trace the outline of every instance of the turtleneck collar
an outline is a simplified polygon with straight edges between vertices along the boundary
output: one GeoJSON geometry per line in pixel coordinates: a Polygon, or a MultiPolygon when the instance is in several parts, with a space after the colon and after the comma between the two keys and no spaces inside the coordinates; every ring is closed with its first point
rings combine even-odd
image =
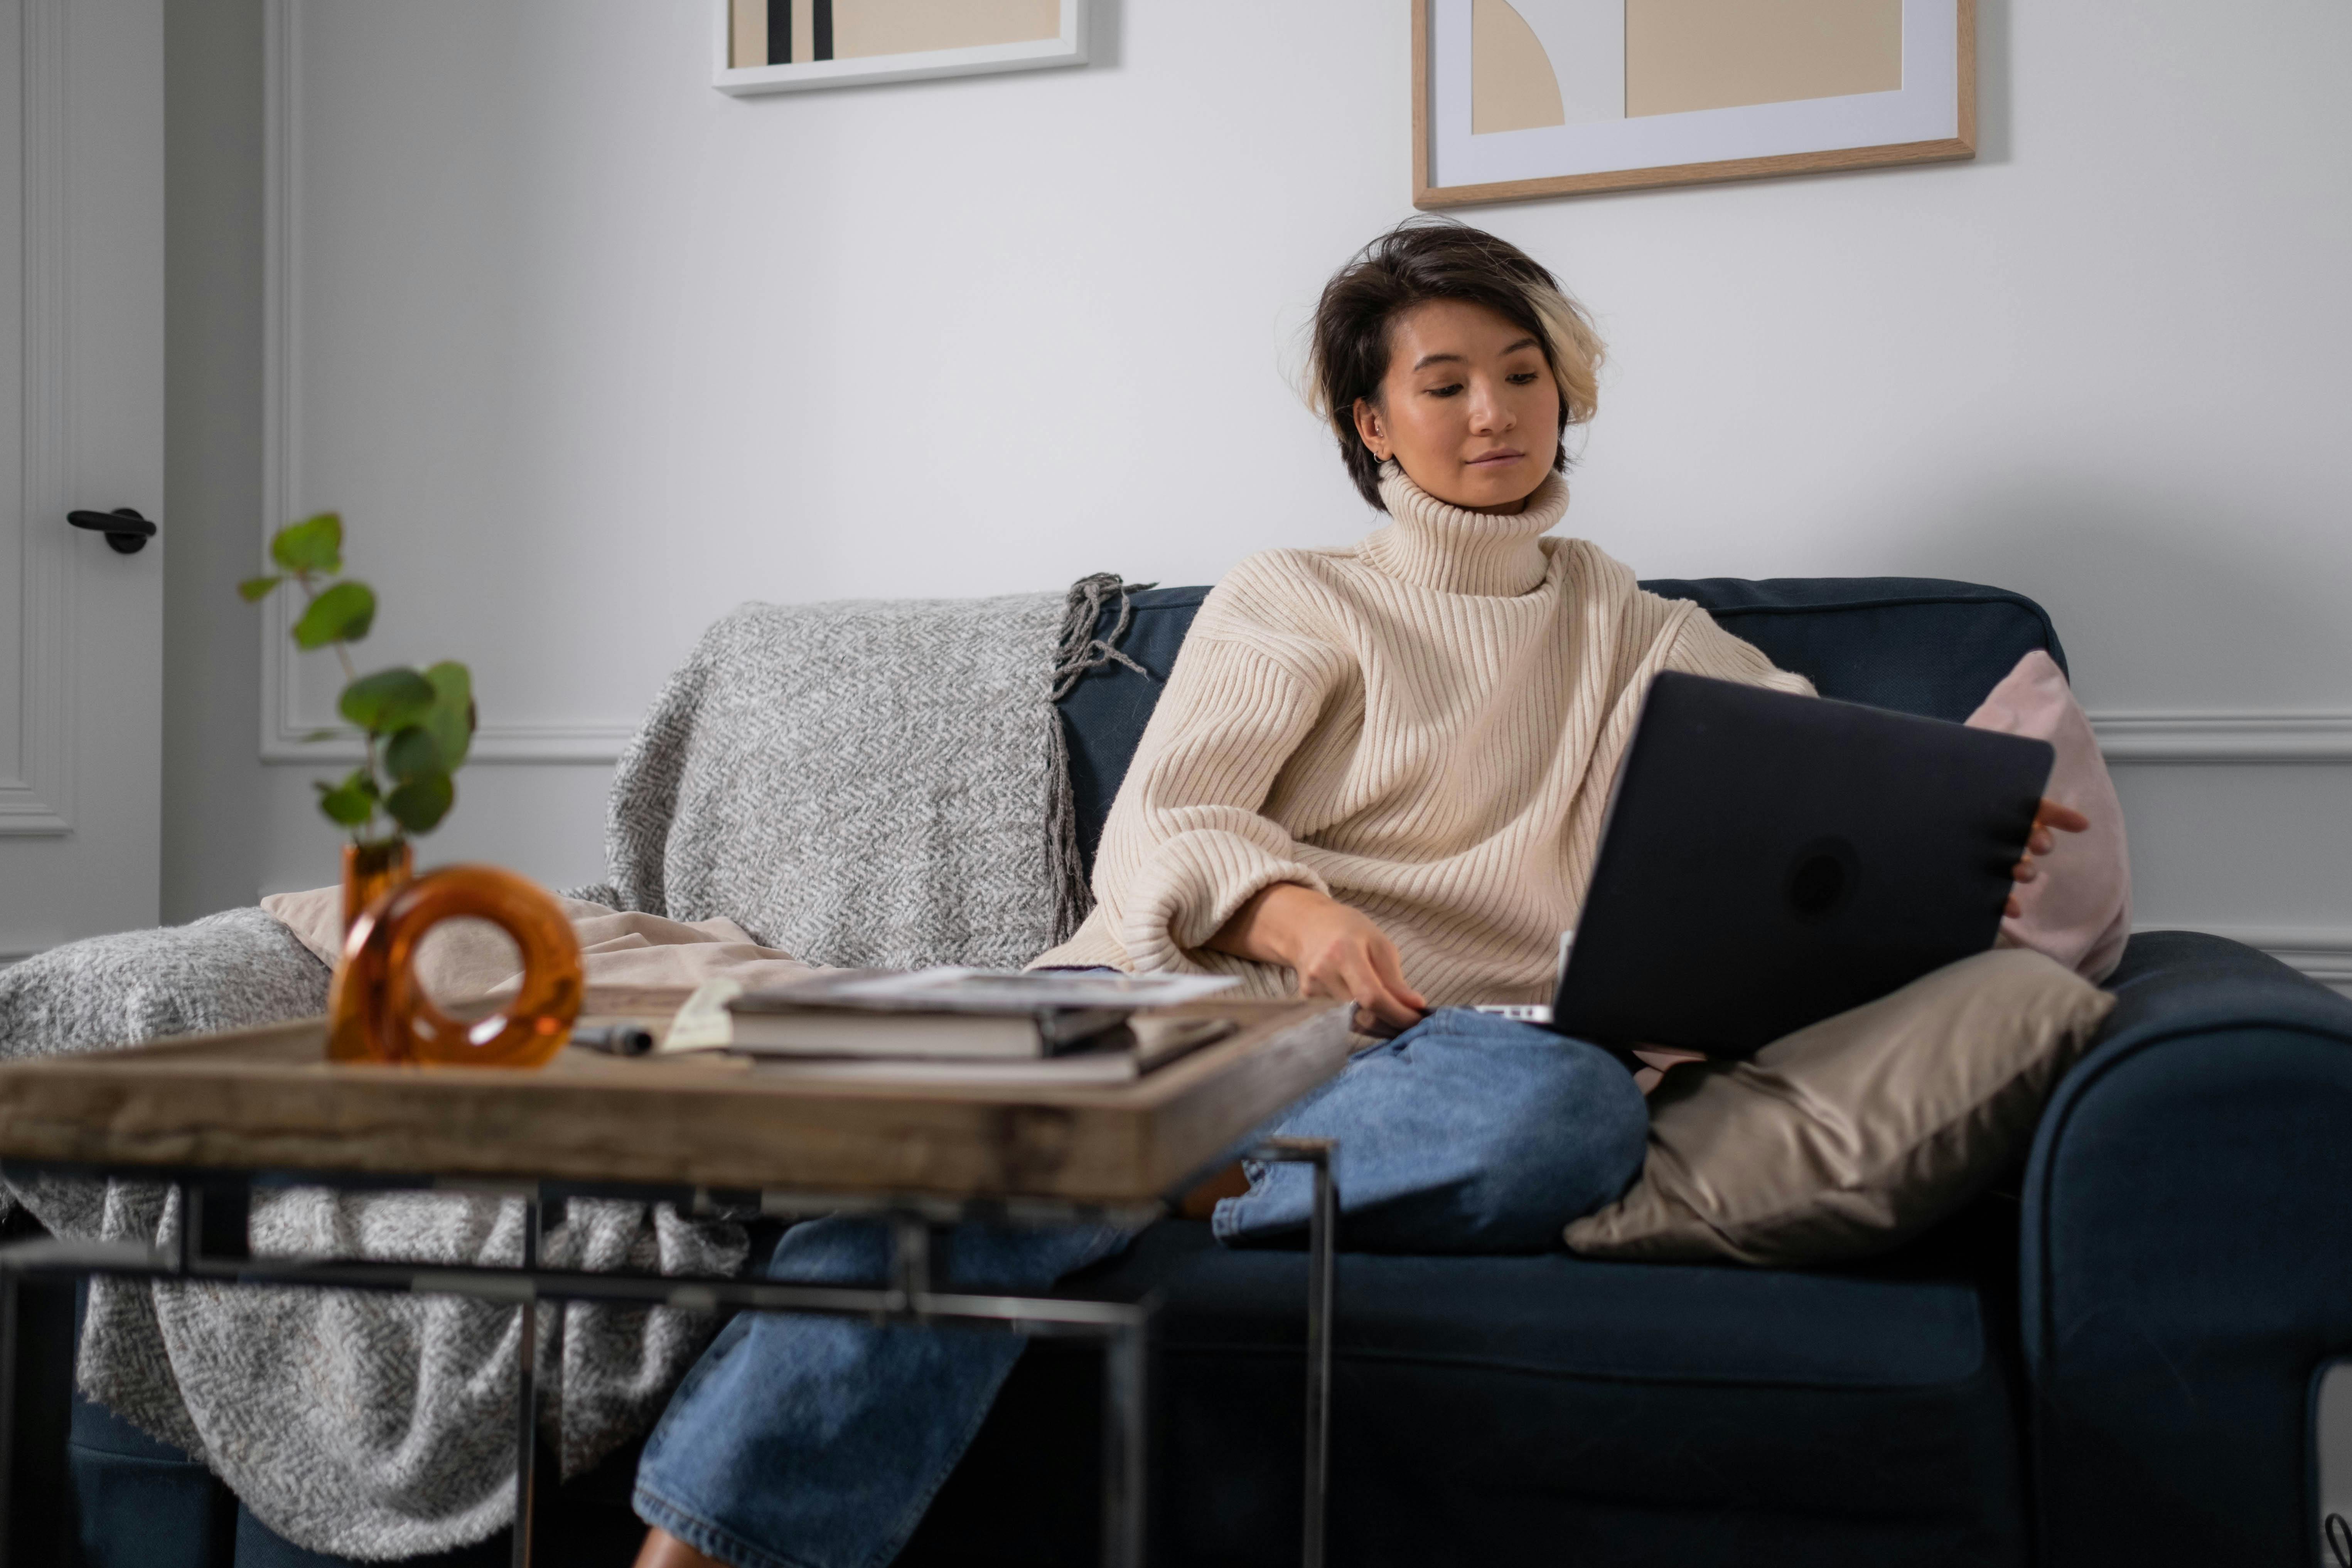
{"type": "Polygon", "coordinates": [[[1546,580],[1550,563],[1538,539],[1563,518],[1569,500],[1567,486],[1559,473],[1549,474],[1518,513],[1504,515],[1477,512],[1442,501],[1417,486],[1392,459],[1382,468],[1379,489],[1393,521],[1369,536],[1360,548],[1360,558],[1384,574],[1415,586],[1453,594],[1512,597],[1533,591],[1546,580]]]}

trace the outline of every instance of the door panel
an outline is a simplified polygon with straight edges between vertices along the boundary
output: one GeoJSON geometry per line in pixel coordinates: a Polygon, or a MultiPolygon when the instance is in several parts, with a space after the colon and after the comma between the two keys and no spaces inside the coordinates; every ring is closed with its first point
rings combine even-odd
{"type": "Polygon", "coordinates": [[[75,937],[155,922],[158,888],[162,584],[168,531],[135,554],[118,553],[101,535],[68,527],[68,511],[132,507],[152,519],[161,513],[163,430],[163,70],[161,0],[0,0],[0,962],[75,937]]]}

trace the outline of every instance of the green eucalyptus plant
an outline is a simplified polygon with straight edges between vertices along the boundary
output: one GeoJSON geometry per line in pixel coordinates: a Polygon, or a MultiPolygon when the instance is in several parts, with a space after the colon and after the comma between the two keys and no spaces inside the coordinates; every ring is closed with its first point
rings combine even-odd
{"type": "MultiPolygon", "coordinates": [[[[303,650],[333,647],[347,679],[337,706],[341,716],[363,733],[366,750],[362,764],[340,782],[317,781],[321,812],[362,847],[429,832],[443,820],[455,800],[453,775],[466,757],[477,722],[469,671],[464,664],[444,660],[421,671],[403,666],[360,676],[350,646],[366,637],[376,614],[376,597],[368,584],[342,576],[342,521],[330,511],[282,528],[271,538],[270,555],[279,571],[242,582],[240,595],[257,604],[290,581],[304,595],[305,606],[291,628],[291,639],[303,650]],[[379,835],[378,814],[392,825],[379,835]]],[[[332,731],[310,738],[332,738],[332,731]]]]}

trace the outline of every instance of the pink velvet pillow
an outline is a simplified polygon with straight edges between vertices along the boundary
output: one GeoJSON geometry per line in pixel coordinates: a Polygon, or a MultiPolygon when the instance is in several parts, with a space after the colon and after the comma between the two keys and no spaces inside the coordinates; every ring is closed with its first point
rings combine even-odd
{"type": "Polygon", "coordinates": [[[2031,948],[2096,983],[2116,968],[2130,930],[2130,878],[2122,807],[2089,722],[2072,692],[2065,676],[2046,652],[2038,650],[2025,656],[1966,721],[1971,726],[2041,739],[2053,744],[2057,756],[2046,795],[2087,816],[2091,826],[2081,834],[2058,833],[2053,854],[2041,859],[2039,879],[2016,889],[2022,913],[2002,922],[2000,945],[2031,948]]]}

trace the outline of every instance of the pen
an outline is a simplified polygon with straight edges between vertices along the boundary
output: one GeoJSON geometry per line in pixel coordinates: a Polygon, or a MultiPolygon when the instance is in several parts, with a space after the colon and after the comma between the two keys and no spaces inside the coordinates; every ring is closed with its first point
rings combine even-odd
{"type": "Polygon", "coordinates": [[[626,1057],[637,1057],[651,1053],[655,1045],[654,1036],[641,1025],[615,1024],[575,1028],[571,1037],[572,1043],[601,1053],[626,1057]]]}

